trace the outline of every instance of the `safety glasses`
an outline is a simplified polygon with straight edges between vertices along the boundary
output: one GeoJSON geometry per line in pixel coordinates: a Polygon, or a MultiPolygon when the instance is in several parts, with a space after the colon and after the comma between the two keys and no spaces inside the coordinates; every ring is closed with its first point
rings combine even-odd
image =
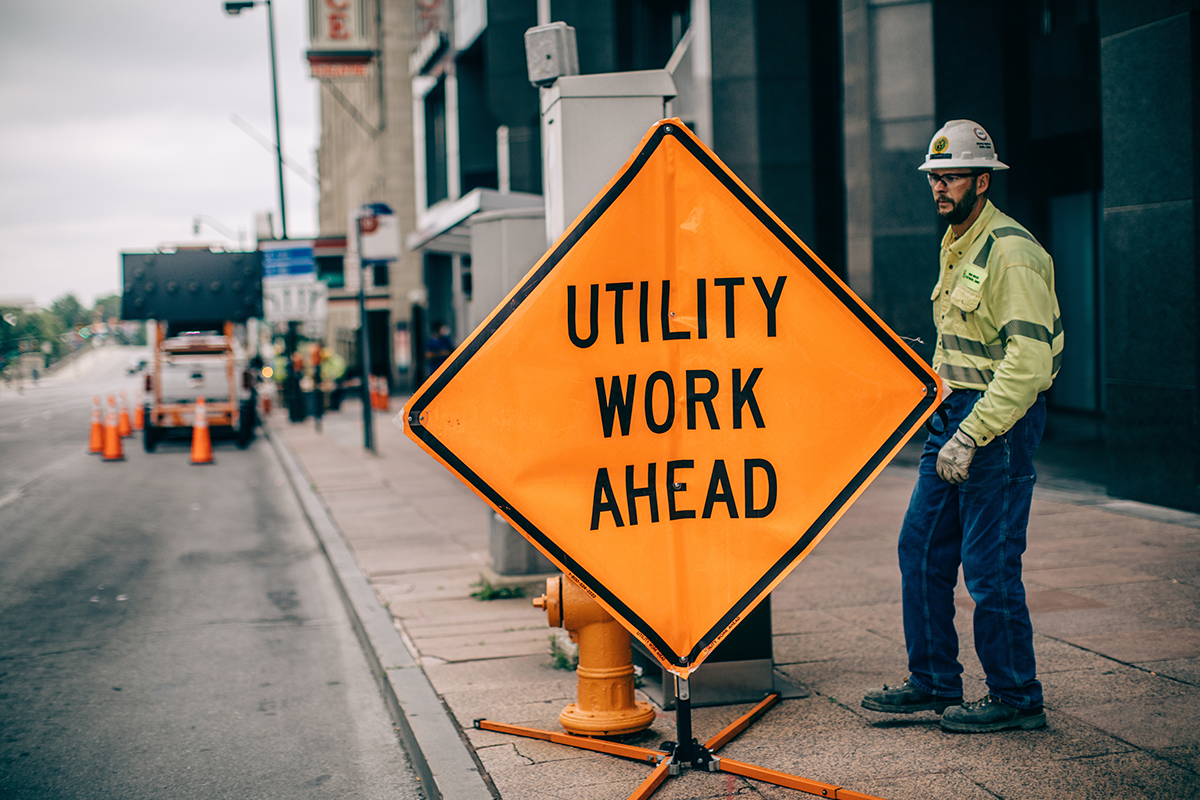
{"type": "Polygon", "coordinates": [[[940,183],[944,184],[948,188],[950,184],[960,180],[975,177],[974,173],[951,173],[935,174],[929,171],[927,178],[931,186],[935,186],[940,183]]]}

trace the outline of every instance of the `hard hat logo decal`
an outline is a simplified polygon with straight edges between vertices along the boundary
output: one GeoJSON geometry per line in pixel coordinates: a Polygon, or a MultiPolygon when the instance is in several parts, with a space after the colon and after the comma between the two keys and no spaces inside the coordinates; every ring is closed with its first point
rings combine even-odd
{"type": "Polygon", "coordinates": [[[947,148],[949,143],[947,137],[944,136],[936,138],[932,145],[932,152],[936,154],[943,153],[947,148]]]}
{"type": "Polygon", "coordinates": [[[974,130],[974,134],[982,141],[988,141],[988,135],[985,130],[980,127],[976,127],[974,130]]]}

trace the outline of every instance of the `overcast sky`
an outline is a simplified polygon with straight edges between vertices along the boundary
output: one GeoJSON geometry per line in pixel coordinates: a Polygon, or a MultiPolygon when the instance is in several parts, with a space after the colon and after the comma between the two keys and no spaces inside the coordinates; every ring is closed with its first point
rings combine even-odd
{"type": "MultiPolygon", "coordinates": [[[[273,211],[278,232],[278,204],[268,34],[265,5],[232,17],[224,15],[222,0],[3,0],[0,4],[0,298],[25,294],[43,306],[70,291],[89,307],[97,297],[120,292],[120,251],[152,249],[166,243],[220,242],[235,248],[239,229],[252,246],[255,211],[273,211]],[[205,219],[199,237],[193,233],[193,218],[201,214],[234,233],[231,241],[205,219]]],[[[307,74],[307,0],[273,0],[284,156],[315,178],[317,84],[307,74]]],[[[304,177],[285,169],[289,237],[315,235],[317,191],[304,177]]]]}

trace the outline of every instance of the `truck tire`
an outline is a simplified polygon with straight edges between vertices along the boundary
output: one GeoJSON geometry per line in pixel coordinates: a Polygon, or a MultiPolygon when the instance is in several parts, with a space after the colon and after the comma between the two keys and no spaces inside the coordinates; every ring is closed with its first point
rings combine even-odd
{"type": "Polygon", "coordinates": [[[145,452],[152,453],[155,449],[161,434],[153,423],[153,419],[150,412],[150,408],[147,406],[144,411],[143,436],[143,445],[145,452]]]}
{"type": "Polygon", "coordinates": [[[254,428],[256,423],[255,406],[255,402],[252,400],[241,404],[239,416],[239,425],[236,434],[236,444],[239,449],[244,449],[250,445],[254,435],[254,428]]]}

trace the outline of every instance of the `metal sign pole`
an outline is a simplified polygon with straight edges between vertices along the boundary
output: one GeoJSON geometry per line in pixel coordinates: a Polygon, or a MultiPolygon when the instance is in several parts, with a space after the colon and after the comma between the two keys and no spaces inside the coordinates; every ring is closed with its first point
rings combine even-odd
{"type": "Polygon", "coordinates": [[[283,163],[284,159],[283,155],[280,120],[278,83],[277,78],[273,16],[271,0],[265,0],[268,16],[269,37],[273,94],[274,119],[276,136],[277,171],[280,209],[281,237],[284,241],[288,238],[283,163]]]}
{"type": "Polygon", "coordinates": [[[369,385],[369,342],[365,298],[365,284],[366,266],[362,257],[362,227],[365,216],[361,209],[356,216],[356,244],[359,263],[359,284],[358,299],[360,322],[360,331],[361,397],[363,408],[364,447],[373,453],[377,453],[375,446],[373,432],[373,413],[369,385]]]}

